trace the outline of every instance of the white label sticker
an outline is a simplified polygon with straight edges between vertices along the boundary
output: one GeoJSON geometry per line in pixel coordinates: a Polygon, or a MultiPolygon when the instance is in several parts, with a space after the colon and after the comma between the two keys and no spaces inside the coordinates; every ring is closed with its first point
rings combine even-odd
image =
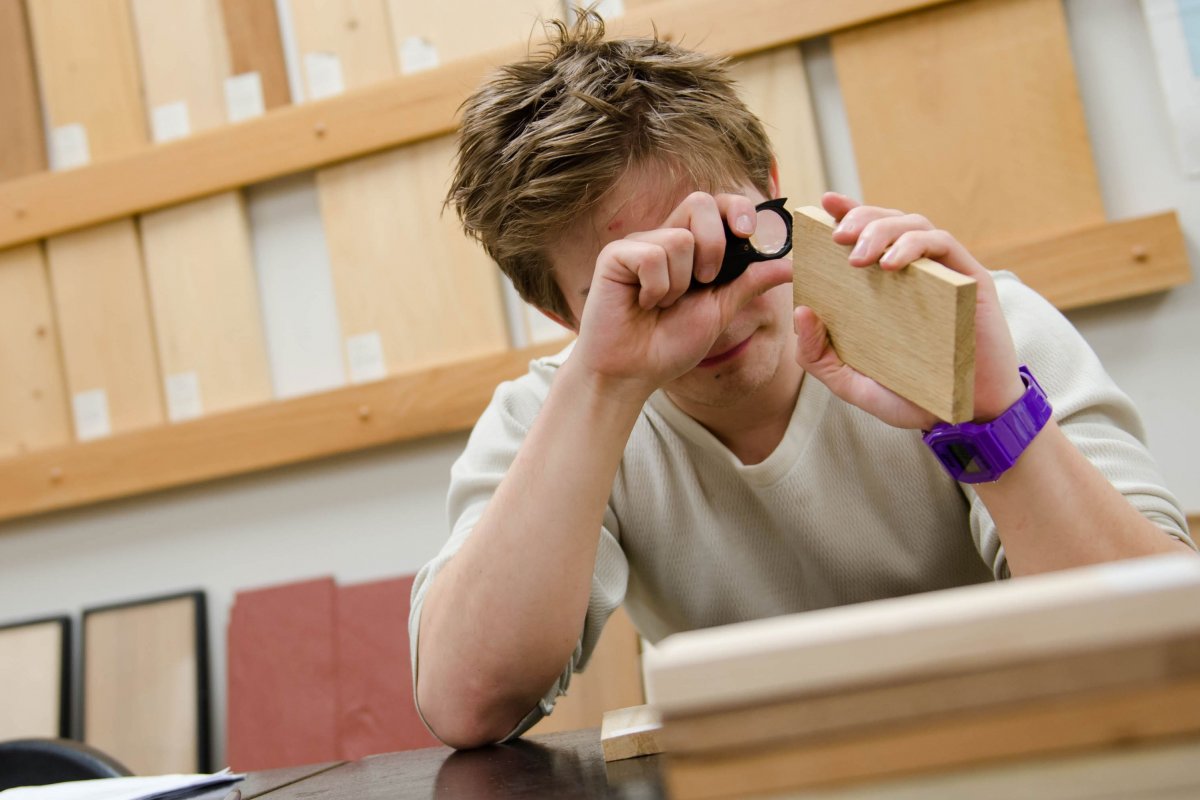
{"type": "Polygon", "coordinates": [[[311,52],[304,55],[304,62],[308,85],[310,99],[315,100],[341,94],[345,88],[340,59],[336,54],[324,52],[311,52]]]}
{"type": "Polygon", "coordinates": [[[265,106],[261,76],[256,70],[227,78],[224,83],[227,116],[228,122],[233,123],[260,116],[265,113],[265,106]]]}
{"type": "Polygon", "coordinates": [[[387,372],[381,338],[378,332],[370,332],[346,338],[346,343],[351,383],[361,383],[386,378],[387,372]]]}
{"type": "Polygon", "coordinates": [[[421,36],[408,36],[401,44],[400,51],[401,73],[406,74],[413,73],[438,67],[440,62],[436,46],[427,39],[421,36]]]}
{"type": "Polygon", "coordinates": [[[106,392],[102,389],[96,389],[75,394],[72,399],[74,418],[77,438],[82,442],[111,435],[112,429],[106,392]]]}
{"type": "Polygon", "coordinates": [[[177,101],[152,108],[151,116],[153,141],[157,143],[161,143],[186,137],[191,134],[190,115],[186,101],[177,101]]]}
{"type": "Polygon", "coordinates": [[[53,129],[51,139],[52,170],[65,170],[83,166],[90,164],[90,148],[86,128],[81,124],[76,123],[60,126],[53,129]]]}
{"type": "Polygon", "coordinates": [[[623,16],[625,12],[623,0],[600,0],[595,6],[595,10],[599,13],[602,18],[607,19],[623,16]]]}
{"type": "Polygon", "coordinates": [[[195,372],[187,372],[168,375],[165,382],[168,416],[171,422],[178,422],[199,417],[203,414],[203,408],[198,377],[195,372]]]}

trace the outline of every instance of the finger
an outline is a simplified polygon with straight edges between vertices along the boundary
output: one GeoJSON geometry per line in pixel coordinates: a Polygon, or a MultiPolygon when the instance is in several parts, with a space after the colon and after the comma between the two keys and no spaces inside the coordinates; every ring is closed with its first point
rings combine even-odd
{"type": "Polygon", "coordinates": [[[888,209],[875,206],[860,205],[850,210],[846,214],[835,228],[833,234],[833,240],[839,244],[852,245],[856,243],[860,234],[868,224],[878,219],[891,216],[901,216],[903,212],[893,209],[888,209]]]}
{"type": "Polygon", "coordinates": [[[848,212],[859,205],[858,201],[846,195],[835,192],[825,192],[821,199],[821,204],[825,211],[835,218],[836,221],[841,221],[848,212]]]}
{"type": "Polygon", "coordinates": [[[697,278],[703,282],[710,282],[719,271],[725,248],[725,237],[720,208],[712,195],[701,192],[693,192],[670,213],[660,228],[684,228],[690,231],[694,238],[693,270],[697,278]]]}
{"type": "Polygon", "coordinates": [[[950,234],[943,230],[934,229],[927,231],[910,231],[900,236],[880,261],[881,266],[887,269],[898,269],[922,257],[930,258],[957,272],[982,281],[990,281],[990,273],[950,234]]]}
{"type": "Polygon", "coordinates": [[[694,236],[689,230],[681,228],[662,228],[657,230],[633,234],[629,238],[654,244],[662,248],[666,255],[667,265],[668,289],[656,305],[660,308],[667,308],[674,304],[690,287],[693,273],[693,262],[695,250],[694,236]]]}
{"type": "Polygon", "coordinates": [[[646,310],[654,309],[670,288],[667,253],[660,244],[633,239],[622,239],[607,246],[608,256],[603,250],[601,261],[611,258],[616,270],[606,269],[598,272],[598,279],[613,281],[637,290],[637,305],[646,310]]]}
{"type": "Polygon", "coordinates": [[[773,288],[791,282],[793,273],[790,258],[753,263],[743,274],[733,281],[719,288],[713,293],[721,306],[722,327],[727,326],[742,308],[756,297],[773,288]]]}
{"type": "Polygon", "coordinates": [[[915,214],[904,214],[896,216],[882,216],[871,221],[864,226],[850,255],[849,261],[852,266],[865,266],[877,263],[886,250],[903,234],[911,230],[929,231],[934,229],[932,223],[923,216],[915,214]]]}

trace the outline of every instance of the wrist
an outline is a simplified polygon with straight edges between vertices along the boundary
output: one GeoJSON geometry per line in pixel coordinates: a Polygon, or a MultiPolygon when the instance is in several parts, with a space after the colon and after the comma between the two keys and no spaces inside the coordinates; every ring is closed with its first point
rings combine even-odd
{"type": "Polygon", "coordinates": [[[572,354],[561,367],[554,383],[562,383],[572,396],[609,407],[612,411],[638,414],[658,386],[654,382],[641,377],[613,375],[592,368],[581,359],[572,354]]]}

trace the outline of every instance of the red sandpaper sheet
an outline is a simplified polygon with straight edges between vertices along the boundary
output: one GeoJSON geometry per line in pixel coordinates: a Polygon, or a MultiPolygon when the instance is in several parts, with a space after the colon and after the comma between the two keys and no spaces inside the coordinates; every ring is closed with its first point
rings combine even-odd
{"type": "Polygon", "coordinates": [[[336,587],[331,577],[275,587],[238,593],[230,614],[228,639],[227,759],[234,771],[263,770],[336,760],[339,752],[337,732],[336,587]]]}
{"type": "Polygon", "coordinates": [[[338,599],[339,723],[342,759],[355,759],[372,754],[434,746],[439,744],[421,722],[414,704],[407,623],[414,576],[339,587],[338,599]]]}

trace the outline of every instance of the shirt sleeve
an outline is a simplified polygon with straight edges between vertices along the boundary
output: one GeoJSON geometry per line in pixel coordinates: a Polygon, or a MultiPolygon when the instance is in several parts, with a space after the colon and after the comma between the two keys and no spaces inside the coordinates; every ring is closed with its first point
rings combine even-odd
{"type": "MultiPolygon", "coordinates": [[[[430,585],[468,539],[516,455],[545,399],[553,371],[550,365],[534,363],[531,373],[516,381],[501,385],[473,430],[465,450],[453,466],[447,504],[451,535],[437,556],[420,570],[414,581],[409,626],[414,692],[419,668],[418,647],[421,610],[430,585]]],[[[504,740],[519,736],[552,711],[558,697],[566,693],[573,673],[584,668],[591,656],[606,620],[624,600],[628,578],[628,564],[618,541],[619,526],[612,508],[607,507],[604,514],[584,625],[574,651],[559,677],[540,700],[504,740]]],[[[536,581],[540,576],[530,574],[527,580],[536,581]]],[[[471,658],[470,652],[460,657],[471,658]]]]}
{"type": "MultiPolygon", "coordinates": [[[[998,272],[994,274],[1001,304],[1013,337],[1019,362],[1028,365],[1052,403],[1054,418],[1065,435],[1139,512],[1160,527],[1168,535],[1194,548],[1180,504],[1166,487],[1165,481],[1146,446],[1143,423],[1130,398],[1115,384],[1083,337],[1058,310],[1009,272],[998,272]]],[[[961,485],[970,503],[970,527],[980,553],[997,578],[1010,577],[1006,557],[993,520],[977,493],[968,485],[961,485]]]]}

